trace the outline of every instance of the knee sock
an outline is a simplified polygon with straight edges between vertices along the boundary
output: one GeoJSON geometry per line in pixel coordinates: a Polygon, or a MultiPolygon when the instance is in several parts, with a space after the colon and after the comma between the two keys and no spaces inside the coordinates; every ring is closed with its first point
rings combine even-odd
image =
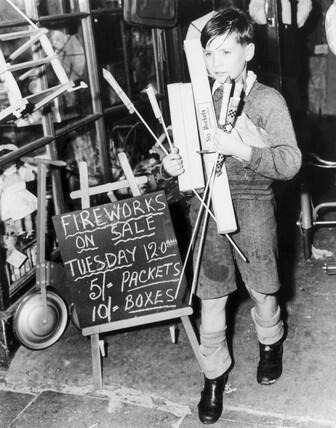
{"type": "Polygon", "coordinates": [[[254,322],[259,342],[265,345],[271,345],[275,343],[280,340],[283,336],[284,332],[284,327],[283,322],[280,318],[280,307],[278,306],[276,311],[272,317],[268,319],[263,318],[258,314],[257,314],[254,306],[251,311],[252,318],[254,322]]]}
{"type": "Polygon", "coordinates": [[[215,332],[204,332],[201,325],[200,332],[200,352],[202,363],[202,369],[204,374],[206,378],[210,379],[214,379],[221,375],[228,370],[232,362],[228,349],[226,339],[226,331],[224,330],[219,331],[215,332]]]}

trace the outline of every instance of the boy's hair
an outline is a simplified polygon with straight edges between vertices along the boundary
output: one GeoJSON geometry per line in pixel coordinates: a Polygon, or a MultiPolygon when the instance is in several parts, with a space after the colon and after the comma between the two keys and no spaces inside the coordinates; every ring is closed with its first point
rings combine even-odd
{"type": "Polygon", "coordinates": [[[253,43],[254,37],[254,24],[250,16],[242,10],[237,8],[228,8],[218,12],[207,22],[202,31],[200,40],[203,48],[205,49],[208,42],[215,37],[220,36],[227,33],[229,35],[233,33],[237,35],[237,42],[243,45],[253,43]]]}

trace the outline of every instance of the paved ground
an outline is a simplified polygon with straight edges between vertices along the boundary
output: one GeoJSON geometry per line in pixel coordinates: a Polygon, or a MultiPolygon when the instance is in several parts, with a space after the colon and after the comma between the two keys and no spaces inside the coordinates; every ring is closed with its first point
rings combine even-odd
{"type": "MultiPolygon", "coordinates": [[[[72,324],[60,341],[47,350],[31,351],[22,347],[17,352],[8,371],[2,372],[0,396],[0,427],[68,427],[72,428],[87,427],[181,427],[185,428],[201,426],[197,416],[197,404],[202,383],[202,377],[185,333],[181,325],[178,345],[171,342],[168,325],[159,325],[118,332],[104,336],[108,355],[103,359],[104,377],[103,391],[95,392],[92,386],[90,343],[72,324]]],[[[223,416],[216,425],[221,427],[240,428],[258,427],[262,428],[279,427],[316,428],[336,427],[336,379],[335,302],[335,276],[327,276],[322,271],[323,260],[306,264],[299,256],[290,275],[296,290],[292,289],[286,305],[288,316],[288,337],[285,343],[284,374],[275,385],[267,387],[258,385],[255,380],[255,370],[258,358],[256,341],[250,314],[251,303],[241,291],[231,303],[231,314],[235,320],[232,343],[235,364],[229,378],[230,386],[225,396],[223,416]]],[[[316,244],[324,247],[335,248],[336,232],[325,229],[317,233],[316,244]]]]}
{"type": "MultiPolygon", "coordinates": [[[[197,405],[202,384],[202,377],[184,330],[181,325],[178,345],[171,342],[168,324],[154,325],[104,335],[107,353],[103,361],[104,386],[102,391],[94,391],[92,384],[90,341],[76,328],[70,324],[60,341],[48,349],[34,352],[20,346],[8,371],[0,371],[0,427],[84,428],[147,428],[151,427],[192,428],[204,426],[198,422],[197,405]]],[[[234,358],[234,366],[229,378],[230,385],[225,394],[223,415],[215,426],[233,428],[276,428],[280,427],[313,428],[336,428],[336,344],[335,335],[336,313],[336,276],[329,276],[322,272],[323,259],[307,263],[302,259],[298,235],[295,247],[284,244],[281,248],[282,256],[281,272],[284,288],[281,296],[288,324],[288,336],[285,344],[283,377],[272,386],[261,386],[256,383],[255,374],[258,357],[258,348],[250,313],[252,305],[241,289],[231,301],[229,316],[234,320],[230,334],[234,358]]],[[[328,249],[336,252],[336,230],[324,228],[316,232],[314,244],[317,248],[328,249]]],[[[294,241],[289,234],[288,242],[294,241]]],[[[196,315],[195,324],[199,321],[196,315]]]]}

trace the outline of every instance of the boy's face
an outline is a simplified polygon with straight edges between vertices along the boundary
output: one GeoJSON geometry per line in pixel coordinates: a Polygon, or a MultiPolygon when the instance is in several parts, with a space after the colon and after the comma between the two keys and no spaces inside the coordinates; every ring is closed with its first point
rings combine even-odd
{"type": "Polygon", "coordinates": [[[253,58],[254,54],[254,44],[252,43],[245,45],[240,44],[237,40],[237,37],[235,33],[230,34],[226,34],[213,38],[208,43],[204,52],[205,63],[210,76],[221,83],[224,83],[228,76],[229,77],[236,80],[241,76],[245,78],[247,62],[253,58]]]}

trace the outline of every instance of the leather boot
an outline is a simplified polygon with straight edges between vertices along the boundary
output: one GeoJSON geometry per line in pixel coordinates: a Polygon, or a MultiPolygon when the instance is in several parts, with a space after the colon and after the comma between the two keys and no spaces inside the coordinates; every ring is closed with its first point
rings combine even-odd
{"type": "Polygon", "coordinates": [[[202,423],[206,424],[210,424],[214,423],[218,420],[222,413],[223,405],[223,394],[226,382],[227,382],[228,376],[227,372],[218,377],[214,379],[209,379],[204,376],[204,388],[201,394],[201,399],[198,405],[199,418],[202,423]]]}
{"type": "Polygon", "coordinates": [[[260,355],[260,359],[257,370],[257,383],[264,385],[268,385],[273,383],[281,376],[282,372],[282,359],[283,349],[282,340],[281,340],[271,345],[265,345],[259,342],[260,355]]]}

